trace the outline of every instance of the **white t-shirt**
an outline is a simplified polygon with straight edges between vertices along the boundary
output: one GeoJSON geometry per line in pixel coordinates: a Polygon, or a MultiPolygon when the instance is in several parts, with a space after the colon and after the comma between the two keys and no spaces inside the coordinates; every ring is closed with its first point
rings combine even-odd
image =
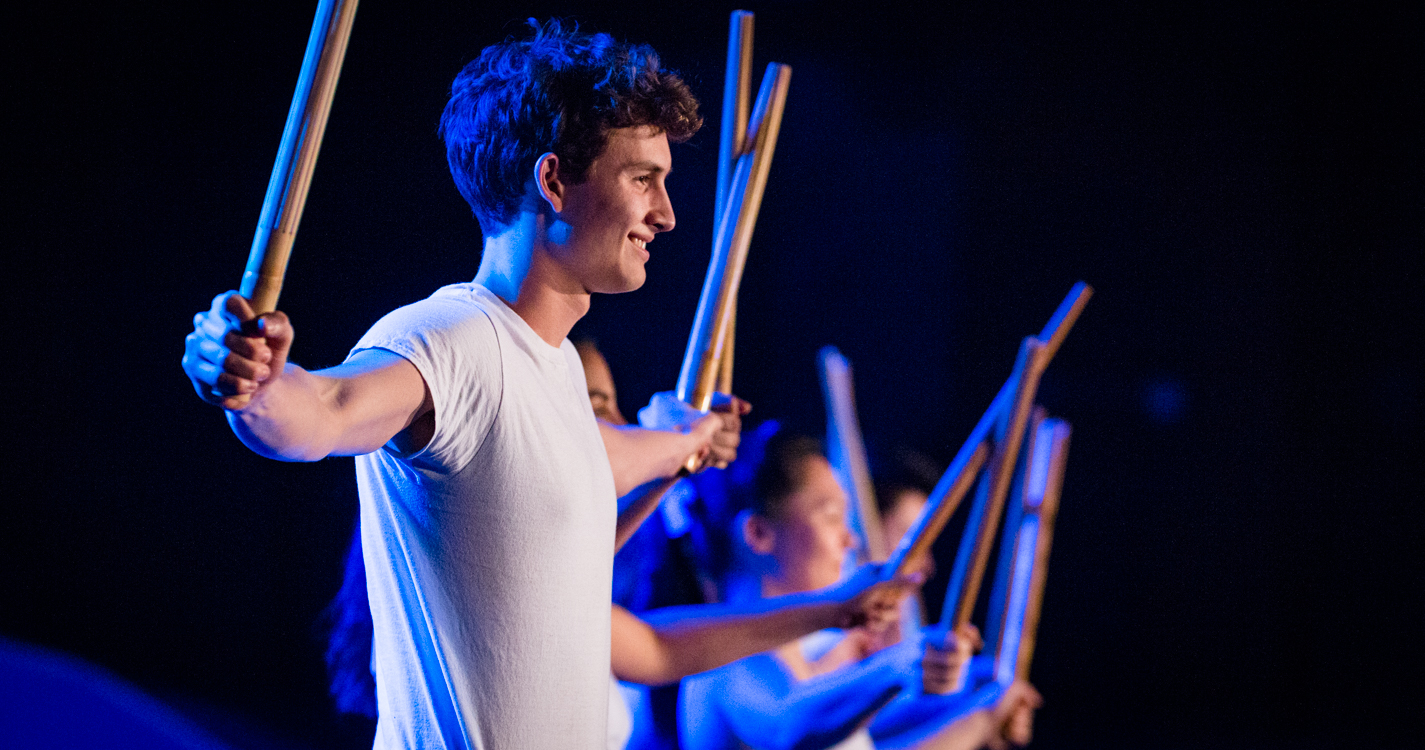
{"type": "Polygon", "coordinates": [[[415,364],[431,393],[435,412],[435,433],[426,448],[402,457],[392,445],[356,459],[361,505],[362,540],[373,619],[379,716],[375,748],[482,748],[486,750],[592,750],[606,746],[610,652],[609,609],[616,501],[612,475],[589,401],[580,359],[570,341],[551,347],[502,301],[478,284],[445,286],[427,299],[392,312],[376,324],[352,350],[384,348],[415,364]]]}
{"type": "Polygon", "coordinates": [[[607,739],[606,744],[607,750],[625,750],[633,733],[634,715],[621,687],[614,676],[610,675],[609,705],[608,713],[607,739]]]}

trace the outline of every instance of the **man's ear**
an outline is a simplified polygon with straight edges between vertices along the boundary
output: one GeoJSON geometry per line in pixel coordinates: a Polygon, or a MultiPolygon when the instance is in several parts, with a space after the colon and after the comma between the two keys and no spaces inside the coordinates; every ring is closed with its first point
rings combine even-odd
{"type": "Polygon", "coordinates": [[[549,206],[553,212],[558,213],[562,211],[562,205],[565,194],[563,184],[559,176],[559,158],[553,152],[545,152],[536,162],[534,169],[534,182],[540,196],[549,206]]]}
{"type": "Polygon", "coordinates": [[[775,545],[776,532],[769,520],[750,511],[745,510],[738,514],[734,527],[740,528],[744,542],[752,553],[762,555],[771,554],[775,545]]]}

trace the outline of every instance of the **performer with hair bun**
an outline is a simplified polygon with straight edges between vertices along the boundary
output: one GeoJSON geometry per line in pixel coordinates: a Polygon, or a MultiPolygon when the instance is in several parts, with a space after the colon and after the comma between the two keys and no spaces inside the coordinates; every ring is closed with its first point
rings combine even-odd
{"type": "MultiPolygon", "coordinates": [[[[1025,682],[950,695],[980,638],[969,625],[943,640],[906,640],[890,645],[876,627],[813,635],[684,681],[679,711],[680,736],[685,750],[721,750],[801,748],[869,749],[885,739],[884,746],[968,750],[1021,738],[1010,719],[1038,705],[1038,695],[1025,682]]],[[[727,588],[735,598],[784,595],[823,587],[839,578],[844,557],[856,542],[845,521],[847,497],[815,440],[778,431],[770,422],[756,432],[729,471],[736,479],[732,499],[742,507],[724,538],[735,547],[727,588]]]]}

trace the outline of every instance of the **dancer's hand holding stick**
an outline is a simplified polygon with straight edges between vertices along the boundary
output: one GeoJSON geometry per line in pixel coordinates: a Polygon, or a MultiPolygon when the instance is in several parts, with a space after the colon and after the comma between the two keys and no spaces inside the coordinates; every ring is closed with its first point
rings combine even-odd
{"type": "Polygon", "coordinates": [[[242,409],[265,383],[282,374],[293,332],[286,316],[275,309],[325,129],[356,10],[358,0],[320,0],[303,63],[239,291],[217,296],[210,310],[195,317],[195,330],[187,338],[183,364],[200,398],[228,409],[242,409]]]}

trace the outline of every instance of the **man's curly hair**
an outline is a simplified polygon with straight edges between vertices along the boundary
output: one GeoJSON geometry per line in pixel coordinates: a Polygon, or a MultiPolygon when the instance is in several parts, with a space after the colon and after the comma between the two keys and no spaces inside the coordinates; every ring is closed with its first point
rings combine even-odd
{"type": "Polygon", "coordinates": [[[684,142],[702,126],[697,100],[678,74],[660,69],[658,55],[649,46],[618,43],[607,34],[584,34],[555,20],[541,26],[530,18],[533,36],[489,46],[456,77],[438,129],[446,144],[448,163],[457,186],[486,232],[513,219],[538,156],[551,151],[560,159],[560,178],[574,185],[585,180],[590,165],[604,150],[610,129],[648,125],[666,134],[670,142],[684,142]]]}

